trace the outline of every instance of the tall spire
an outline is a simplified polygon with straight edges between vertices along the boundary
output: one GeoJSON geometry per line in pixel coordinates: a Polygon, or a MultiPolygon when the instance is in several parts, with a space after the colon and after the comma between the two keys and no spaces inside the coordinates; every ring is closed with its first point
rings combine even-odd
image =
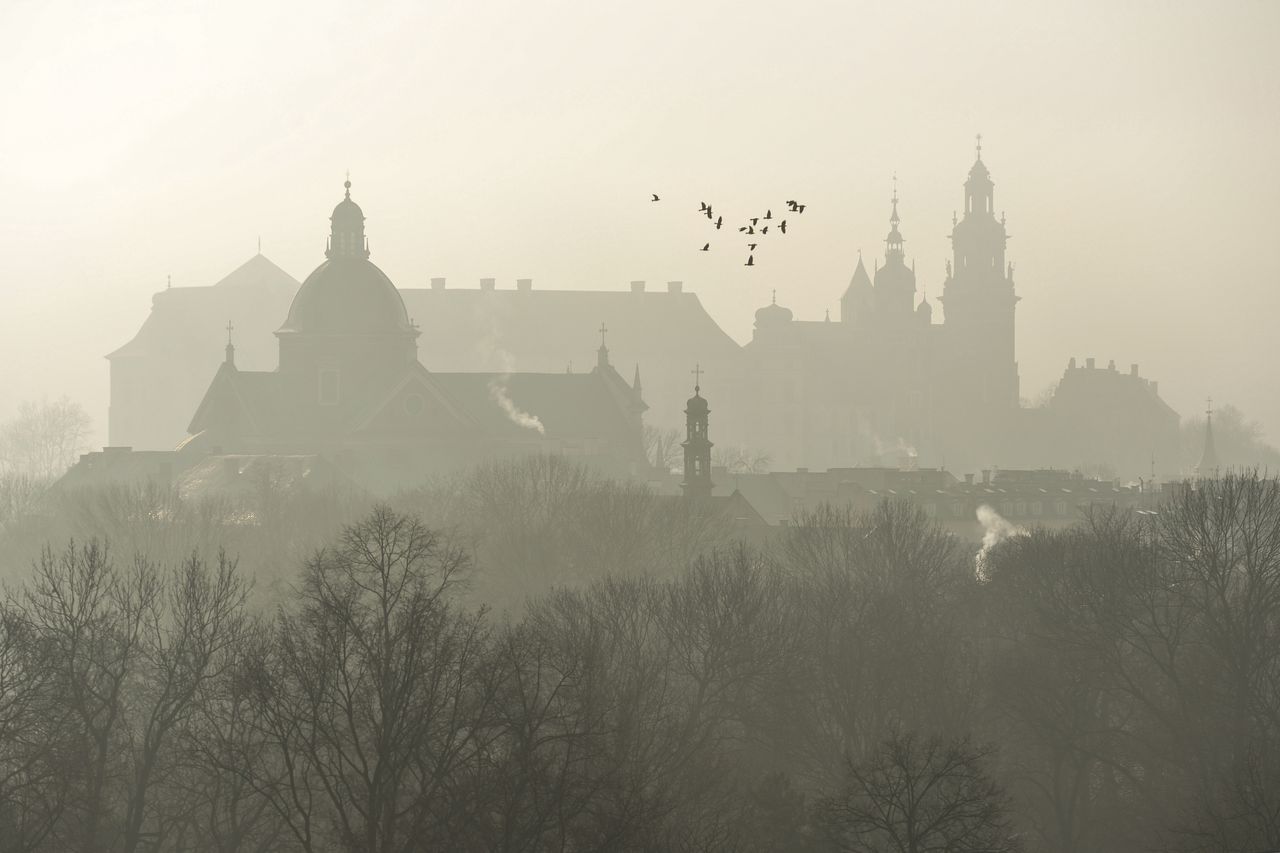
{"type": "Polygon", "coordinates": [[[1212,428],[1212,397],[1207,399],[1205,435],[1204,445],[1201,458],[1196,468],[1197,474],[1201,477],[1216,477],[1221,466],[1216,451],[1212,428]]]}
{"type": "Polygon", "coordinates": [[[895,259],[902,260],[904,253],[903,245],[904,240],[899,230],[900,217],[898,211],[898,203],[897,178],[895,172],[893,176],[893,192],[891,200],[892,207],[890,219],[891,229],[886,239],[886,260],[890,261],[895,259]]]}

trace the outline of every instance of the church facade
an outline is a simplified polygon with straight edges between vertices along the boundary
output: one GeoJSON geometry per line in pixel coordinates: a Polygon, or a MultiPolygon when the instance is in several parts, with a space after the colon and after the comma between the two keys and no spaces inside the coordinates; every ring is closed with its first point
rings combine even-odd
{"type": "Polygon", "coordinates": [[[176,448],[179,458],[309,454],[328,459],[354,481],[380,491],[415,484],[431,474],[508,455],[549,452],[581,457],[614,474],[638,474],[642,466],[641,419],[645,407],[637,384],[628,383],[612,366],[603,339],[594,369],[575,373],[441,373],[428,370],[417,358],[421,330],[411,321],[398,289],[370,259],[363,211],[351,198],[348,180],[346,195],[333,211],[325,259],[300,286],[276,335],[279,365],[273,370],[241,370],[229,329],[224,359],[190,420],[189,437],[176,448]]]}

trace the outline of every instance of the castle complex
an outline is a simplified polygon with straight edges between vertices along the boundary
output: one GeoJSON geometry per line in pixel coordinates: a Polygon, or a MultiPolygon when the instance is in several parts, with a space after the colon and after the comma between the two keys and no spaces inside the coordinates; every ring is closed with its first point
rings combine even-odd
{"type": "Polygon", "coordinates": [[[1177,415],[1160,399],[1156,384],[1129,370],[1071,362],[1051,399],[1041,407],[1022,406],[1015,349],[1015,286],[1004,216],[996,214],[995,184],[979,150],[963,185],[964,214],[953,219],[951,259],[940,291],[941,319],[919,294],[915,270],[908,263],[895,189],[883,259],[859,260],[840,302],[838,319],[800,320],[775,300],[757,311],[753,338],[741,347],[722,331],[680,281],[652,291],[641,281],[620,292],[539,290],[524,278],[512,290],[483,279],[479,289],[449,288],[438,278],[428,288],[399,290],[369,258],[362,211],[347,193],[333,212],[325,261],[300,285],[260,254],[213,287],[168,289],[155,296],[151,315],[133,340],[111,355],[110,443],[151,450],[175,447],[189,459],[211,454],[317,454],[366,482],[387,484],[508,453],[556,451],[580,455],[615,473],[643,475],[642,421],[664,428],[703,423],[685,472],[688,486],[697,491],[711,464],[702,397],[696,393],[681,412],[691,366],[704,367],[716,391],[718,444],[745,445],[770,454],[774,468],[933,467],[963,472],[989,468],[1092,468],[1129,479],[1158,466],[1161,476],[1177,474],[1177,415]],[[610,352],[622,356],[630,382],[613,367],[610,352]]]}

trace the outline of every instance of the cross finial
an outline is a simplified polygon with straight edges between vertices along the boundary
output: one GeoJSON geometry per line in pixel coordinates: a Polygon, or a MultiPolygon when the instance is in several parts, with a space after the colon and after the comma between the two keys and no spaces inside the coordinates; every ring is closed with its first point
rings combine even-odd
{"type": "Polygon", "coordinates": [[[981,159],[982,145],[982,134],[978,133],[976,137],[977,158],[980,162],[981,159]]]}
{"type": "Polygon", "coordinates": [[[350,198],[350,189],[351,185],[349,168],[348,170],[346,170],[344,186],[345,190],[345,198],[350,198]]]}
{"type": "Polygon", "coordinates": [[[228,345],[232,345],[232,333],[234,329],[233,323],[229,320],[225,328],[227,332],[227,341],[228,345]]]}
{"type": "Polygon", "coordinates": [[[700,393],[700,377],[703,372],[700,367],[700,363],[696,363],[694,368],[691,372],[695,377],[695,394],[700,393]]]}
{"type": "Polygon", "coordinates": [[[1206,415],[1211,419],[1213,411],[1212,406],[1212,398],[1211,396],[1207,398],[1207,404],[1206,415]]]}
{"type": "Polygon", "coordinates": [[[772,304],[776,304],[776,289],[772,289],[772,304]]]}
{"type": "Polygon", "coordinates": [[[172,288],[171,287],[171,274],[167,274],[166,277],[166,289],[172,288]]]}
{"type": "Polygon", "coordinates": [[[258,236],[257,241],[257,252],[260,256],[261,254],[261,238],[262,237],[258,236]]]}
{"type": "Polygon", "coordinates": [[[601,337],[601,346],[604,347],[606,343],[606,334],[608,330],[604,322],[602,322],[599,329],[597,330],[601,337]]]}
{"type": "Polygon", "coordinates": [[[896,171],[892,174],[893,192],[892,200],[895,204],[898,200],[897,185],[897,180],[896,171]]]}

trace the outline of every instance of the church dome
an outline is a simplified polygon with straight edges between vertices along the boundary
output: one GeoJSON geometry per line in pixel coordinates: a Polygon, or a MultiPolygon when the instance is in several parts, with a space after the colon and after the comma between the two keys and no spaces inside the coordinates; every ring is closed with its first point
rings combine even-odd
{"type": "Polygon", "coordinates": [[[695,395],[688,399],[686,405],[686,413],[690,415],[706,415],[709,411],[707,400],[700,395],[700,389],[695,389],[695,395]]]}
{"type": "Polygon", "coordinates": [[[755,312],[755,326],[760,328],[788,323],[793,319],[793,311],[784,307],[776,304],[776,294],[773,302],[755,312]]]}
{"type": "Polygon", "coordinates": [[[412,332],[406,308],[399,292],[383,271],[366,258],[329,258],[307,277],[294,298],[282,332],[328,335],[361,335],[412,332]]]}
{"type": "Polygon", "coordinates": [[[350,197],[351,182],[347,180],[345,198],[334,209],[331,218],[331,233],[326,253],[327,259],[308,276],[296,294],[281,332],[315,335],[362,335],[415,334],[401,295],[386,274],[370,261],[364,230],[364,216],[360,207],[350,197]]]}

